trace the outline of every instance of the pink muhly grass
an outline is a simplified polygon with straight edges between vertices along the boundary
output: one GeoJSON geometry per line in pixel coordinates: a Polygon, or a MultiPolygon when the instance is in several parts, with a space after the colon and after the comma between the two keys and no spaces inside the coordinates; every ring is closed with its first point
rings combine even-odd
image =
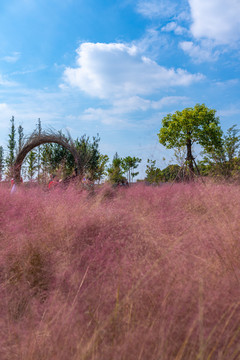
{"type": "Polygon", "coordinates": [[[47,192],[37,189],[20,190],[11,196],[8,189],[0,187],[0,274],[1,286],[0,309],[0,360],[93,359],[97,360],[118,359],[166,360],[177,359],[237,359],[240,355],[240,262],[240,221],[240,189],[233,185],[221,185],[177,184],[172,187],[168,186],[157,187],[135,186],[125,189],[116,190],[106,187],[96,190],[94,195],[72,188],[47,192]]]}

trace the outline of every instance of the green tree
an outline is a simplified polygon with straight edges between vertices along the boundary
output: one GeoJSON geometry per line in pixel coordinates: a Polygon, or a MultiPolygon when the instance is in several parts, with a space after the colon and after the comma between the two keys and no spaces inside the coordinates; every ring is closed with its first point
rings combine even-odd
{"type": "Polygon", "coordinates": [[[162,179],[164,182],[175,181],[181,181],[183,177],[184,173],[184,169],[179,166],[180,165],[175,164],[171,164],[162,170],[162,179]]]}
{"type": "Polygon", "coordinates": [[[227,178],[231,177],[235,173],[239,171],[239,157],[238,159],[239,154],[240,142],[239,129],[237,129],[236,125],[234,125],[228,129],[222,140],[222,146],[216,149],[214,149],[210,152],[206,153],[204,159],[200,162],[203,169],[204,167],[205,172],[211,175],[219,176],[223,176],[227,178]]]}
{"type": "Polygon", "coordinates": [[[58,144],[53,143],[55,144],[50,144],[50,149],[51,149],[49,153],[50,155],[50,160],[49,158],[51,172],[55,172],[61,169],[62,171],[62,175],[65,176],[70,175],[67,173],[66,175],[66,163],[69,151],[60,145],[58,144]]]}
{"type": "Polygon", "coordinates": [[[20,152],[23,146],[24,142],[24,135],[23,128],[20,124],[18,127],[18,152],[20,152]]]}
{"type": "Polygon", "coordinates": [[[93,181],[98,179],[97,178],[97,168],[98,170],[100,156],[99,147],[100,138],[99,135],[93,138],[92,142],[91,143],[90,138],[85,135],[75,141],[75,145],[82,160],[81,162],[82,164],[82,168],[80,169],[80,173],[85,174],[89,177],[89,179],[93,181]]]}
{"type": "MultiPolygon", "coordinates": [[[[89,137],[84,134],[81,138],[77,138],[74,142],[74,144],[78,152],[80,158],[81,168],[79,169],[80,175],[84,175],[88,177],[92,181],[99,180],[100,162],[100,157],[99,144],[100,140],[99,136],[93,137],[92,142],[89,137]]],[[[71,174],[74,170],[76,166],[73,156],[70,152],[64,149],[65,153],[62,154],[65,160],[65,163],[67,174],[71,174]]],[[[72,141],[69,138],[68,141],[72,141]]]]}
{"type": "Polygon", "coordinates": [[[37,168],[37,156],[36,152],[32,150],[28,155],[26,160],[27,166],[27,175],[29,180],[32,181],[36,172],[37,168]]]}
{"type": "Polygon", "coordinates": [[[156,160],[152,160],[148,159],[147,161],[146,172],[145,170],[146,175],[145,179],[148,183],[153,184],[157,184],[161,181],[162,177],[162,173],[160,169],[156,167],[156,160]]]}
{"type": "Polygon", "coordinates": [[[238,125],[234,125],[228,129],[226,135],[224,135],[224,137],[223,146],[226,158],[227,161],[231,163],[236,156],[237,158],[239,147],[240,149],[240,136],[236,134],[238,134],[240,130],[235,127],[238,125]]]}
{"type": "Polygon", "coordinates": [[[234,176],[237,174],[239,177],[240,163],[239,154],[240,142],[239,129],[237,129],[236,125],[234,125],[228,129],[226,134],[224,137],[223,143],[225,155],[227,174],[229,176],[234,176]]]}
{"type": "Polygon", "coordinates": [[[95,173],[95,177],[98,182],[100,182],[103,177],[106,176],[107,176],[106,166],[109,161],[109,157],[107,155],[103,155],[101,153],[98,160],[98,164],[95,173]]]}
{"type": "Polygon", "coordinates": [[[169,114],[162,119],[162,127],[158,133],[159,141],[160,143],[170,149],[173,148],[179,148],[185,145],[187,154],[186,159],[189,170],[189,176],[192,178],[194,171],[194,158],[192,152],[192,147],[195,142],[201,145],[205,152],[210,152],[214,149],[221,148],[222,144],[222,131],[219,124],[219,118],[215,116],[216,110],[207,108],[204,104],[196,104],[194,108],[187,108],[182,111],[177,111],[173,114],[169,114]]]}
{"type": "MultiPolygon", "coordinates": [[[[99,136],[93,137],[92,141],[85,134],[81,138],[77,138],[74,142],[74,144],[79,154],[81,161],[80,160],[81,168],[79,169],[81,176],[86,175],[90,180],[94,181],[99,179],[99,176],[102,177],[102,173],[105,165],[103,161],[107,159],[100,158],[99,145],[100,140],[99,136]]],[[[50,174],[56,172],[58,172],[60,176],[65,177],[71,175],[76,167],[75,161],[73,155],[65,148],[58,144],[50,143],[52,144],[46,144],[42,146],[42,150],[41,159],[43,171],[46,176],[46,173],[50,174]]],[[[69,142],[72,141],[69,136],[66,140],[69,142]]]]}
{"type": "Polygon", "coordinates": [[[13,115],[10,121],[11,123],[11,127],[10,132],[8,136],[9,138],[8,143],[8,147],[9,153],[6,159],[7,170],[6,168],[6,174],[8,178],[12,178],[13,176],[13,167],[15,159],[16,143],[15,136],[16,138],[16,133],[14,121],[14,117],[13,115]]]}
{"type": "Polygon", "coordinates": [[[41,148],[40,158],[41,166],[42,170],[41,175],[39,180],[45,184],[47,183],[49,179],[49,175],[54,171],[52,167],[52,144],[43,144],[41,148]]]}
{"type": "Polygon", "coordinates": [[[124,170],[122,167],[122,159],[118,156],[117,152],[114,156],[112,163],[108,168],[107,170],[108,174],[108,178],[111,183],[117,185],[122,183],[126,181],[126,179],[123,175],[125,171],[124,170]]]}
{"type": "Polygon", "coordinates": [[[122,161],[122,167],[127,174],[127,177],[129,184],[132,180],[133,182],[133,177],[137,176],[140,173],[138,172],[134,172],[134,171],[138,166],[141,162],[142,160],[139,158],[127,156],[128,157],[123,158],[122,161]]]}
{"type": "Polygon", "coordinates": [[[4,163],[4,153],[3,148],[4,147],[0,146],[0,180],[1,182],[3,177],[4,163]]]}

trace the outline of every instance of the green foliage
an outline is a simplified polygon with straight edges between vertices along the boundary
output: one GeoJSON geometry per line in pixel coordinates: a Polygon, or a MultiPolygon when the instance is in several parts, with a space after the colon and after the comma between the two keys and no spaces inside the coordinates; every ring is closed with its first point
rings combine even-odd
{"type": "Polygon", "coordinates": [[[236,127],[236,125],[231,126],[225,134],[222,139],[222,143],[221,147],[217,148],[213,148],[211,152],[204,152],[205,156],[200,163],[201,168],[204,175],[208,175],[227,178],[239,176],[240,164],[239,154],[240,142],[240,136],[238,135],[239,131],[236,127]]]}
{"type": "MultiPolygon", "coordinates": [[[[44,183],[48,180],[50,174],[58,173],[60,177],[66,177],[72,174],[74,167],[74,160],[68,150],[63,147],[59,145],[54,143],[46,144],[41,146],[40,158],[41,164],[39,179],[40,177],[44,183]]],[[[37,154],[37,160],[38,158],[38,152],[37,154]]]]}
{"type": "Polygon", "coordinates": [[[55,144],[50,144],[50,152],[49,150],[50,158],[50,168],[51,173],[58,171],[61,168],[63,168],[63,174],[66,176],[71,174],[74,168],[72,164],[71,154],[69,154],[69,151],[60,145],[53,143],[55,144]]]}
{"type": "Polygon", "coordinates": [[[80,172],[80,173],[85,174],[87,174],[88,178],[93,181],[98,179],[99,162],[100,158],[99,145],[100,140],[99,136],[93,137],[93,141],[91,142],[89,138],[85,135],[75,141],[75,145],[81,158],[82,169],[81,167],[80,172]]]}
{"type": "Polygon", "coordinates": [[[123,175],[125,171],[122,167],[122,159],[118,156],[117,152],[114,156],[112,163],[108,168],[107,170],[108,176],[109,181],[113,184],[115,184],[117,185],[122,183],[126,181],[126,179],[123,175]]]}
{"type": "Polygon", "coordinates": [[[140,158],[127,156],[128,157],[123,158],[122,161],[122,167],[125,173],[126,171],[128,180],[129,184],[132,180],[133,182],[133,177],[137,176],[140,173],[138,172],[133,172],[138,166],[141,162],[142,161],[140,158]]]}
{"type": "Polygon", "coordinates": [[[168,114],[162,121],[162,127],[158,135],[160,143],[170,149],[171,148],[186,146],[188,139],[191,139],[191,144],[198,143],[206,150],[210,150],[212,146],[221,146],[221,141],[222,131],[219,124],[219,118],[215,116],[216,110],[207,108],[204,104],[200,105],[198,104],[193,108],[187,108],[182,111],[177,111],[173,114],[168,114]]]}
{"type": "MultiPolygon", "coordinates": [[[[98,148],[100,139],[99,137],[93,137],[93,141],[90,141],[90,138],[85,135],[80,138],[78,138],[73,142],[80,156],[81,160],[81,165],[80,174],[87,176],[91,181],[100,180],[104,174],[106,165],[108,158],[107,156],[101,156],[98,148]]],[[[58,144],[53,143],[49,144],[42,145],[41,156],[42,171],[46,174],[58,173],[60,177],[66,177],[73,174],[74,170],[76,167],[75,161],[73,155],[65,148],[58,144]]],[[[72,141],[69,137],[65,139],[69,142],[72,141]]]]}
{"type": "Polygon", "coordinates": [[[236,157],[239,155],[237,151],[239,150],[240,144],[240,136],[236,134],[238,134],[240,130],[235,127],[238,125],[234,125],[228,129],[226,135],[224,136],[223,147],[225,155],[226,160],[229,162],[230,162],[236,157]]]}
{"type": "Polygon", "coordinates": [[[16,134],[15,126],[14,121],[14,117],[13,115],[10,121],[11,123],[11,127],[10,134],[7,136],[9,137],[8,144],[9,153],[7,159],[6,157],[6,161],[7,169],[6,174],[8,178],[12,178],[13,176],[13,166],[15,158],[16,142],[15,138],[16,134]]]}
{"type": "Polygon", "coordinates": [[[28,155],[26,160],[27,168],[27,175],[29,180],[33,180],[35,174],[37,169],[37,155],[35,151],[30,151],[28,155]]]}
{"type": "Polygon", "coordinates": [[[141,161],[141,159],[136,157],[132,157],[128,156],[124,158],[120,158],[117,153],[116,153],[113,159],[112,163],[107,170],[109,181],[114,184],[118,184],[125,183],[127,179],[123,176],[126,172],[129,184],[133,179],[134,177],[138,175],[138,172],[133,172],[138,166],[141,161]]]}
{"type": "Polygon", "coordinates": [[[182,174],[180,170],[182,168],[178,165],[176,164],[172,164],[170,165],[169,165],[165,168],[162,171],[162,178],[164,182],[174,181],[174,180],[178,181],[182,178],[182,174]]]}
{"type": "Polygon", "coordinates": [[[194,108],[187,108],[182,111],[177,111],[173,114],[168,114],[162,121],[162,127],[158,135],[160,143],[170,149],[173,148],[179,148],[183,146],[187,147],[187,158],[186,158],[190,171],[193,172],[193,163],[194,159],[192,153],[192,145],[196,143],[200,144],[203,148],[205,152],[211,152],[215,149],[218,149],[222,147],[222,131],[219,124],[219,118],[215,116],[216,110],[207,108],[204,104],[196,104],[194,108]]]}
{"type": "Polygon", "coordinates": [[[43,144],[41,150],[41,155],[40,159],[41,163],[41,169],[42,173],[41,176],[44,180],[45,183],[48,176],[48,174],[52,173],[54,171],[52,167],[52,144],[43,144]]]}
{"type": "Polygon", "coordinates": [[[148,183],[153,184],[157,184],[161,181],[162,177],[162,172],[159,167],[158,169],[156,166],[156,160],[152,160],[148,159],[147,162],[146,173],[146,177],[145,179],[148,183]]]}
{"type": "Polygon", "coordinates": [[[108,175],[107,174],[106,166],[109,161],[109,157],[106,155],[102,155],[101,153],[98,160],[98,164],[96,169],[95,170],[95,179],[100,182],[103,177],[108,175]]]}
{"type": "Polygon", "coordinates": [[[151,184],[159,184],[160,182],[164,182],[181,181],[186,177],[188,176],[188,169],[186,169],[186,167],[181,166],[177,164],[171,164],[162,170],[161,169],[156,167],[156,160],[152,160],[148,159],[147,161],[146,174],[145,181],[146,181],[151,184]]]}

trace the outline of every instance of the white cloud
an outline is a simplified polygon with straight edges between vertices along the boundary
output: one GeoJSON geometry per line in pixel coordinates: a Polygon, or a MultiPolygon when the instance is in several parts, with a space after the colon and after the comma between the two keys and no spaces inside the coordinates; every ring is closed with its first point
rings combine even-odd
{"type": "Polygon", "coordinates": [[[176,13],[174,17],[173,18],[174,20],[182,22],[182,21],[186,22],[190,22],[191,21],[191,17],[190,10],[188,7],[185,7],[184,9],[177,14],[176,13]]]}
{"type": "Polygon", "coordinates": [[[106,43],[82,43],[77,51],[77,68],[66,68],[64,75],[65,83],[78,88],[89,95],[104,99],[120,98],[129,96],[144,95],[153,93],[161,89],[178,86],[186,86],[203,79],[203,75],[199,74],[191,74],[182,69],[168,69],[160,65],[148,58],[143,56],[135,45],[128,46],[128,45],[117,43],[104,44],[106,43]]]}
{"type": "Polygon", "coordinates": [[[189,98],[182,96],[166,96],[161,99],[156,101],[154,100],[144,99],[136,96],[128,98],[117,99],[113,101],[112,107],[108,108],[89,108],[85,110],[82,116],[80,116],[81,119],[87,121],[99,121],[104,124],[111,125],[119,124],[125,126],[131,126],[131,121],[126,121],[126,114],[128,119],[130,114],[144,111],[153,110],[158,110],[171,107],[177,104],[185,105],[189,103],[189,98]]]}
{"type": "Polygon", "coordinates": [[[133,41],[133,43],[138,49],[139,53],[147,53],[149,57],[153,59],[158,57],[160,51],[166,51],[169,47],[169,39],[168,39],[159,31],[155,28],[154,27],[152,28],[148,28],[144,34],[143,37],[138,40],[133,41]]]}
{"type": "Polygon", "coordinates": [[[9,63],[14,63],[18,61],[20,57],[21,54],[18,52],[13,52],[11,55],[5,56],[0,59],[1,60],[2,60],[9,63]]]}
{"type": "Polygon", "coordinates": [[[24,75],[32,73],[35,73],[39,71],[45,70],[47,67],[43,65],[38,67],[33,68],[25,69],[12,72],[11,75],[24,75]]]}
{"type": "Polygon", "coordinates": [[[184,96],[166,96],[162,98],[159,100],[151,100],[142,98],[138,96],[134,96],[128,98],[118,99],[113,101],[113,108],[115,112],[116,113],[123,114],[138,111],[146,111],[150,109],[162,109],[162,108],[171,106],[176,104],[185,103],[189,101],[189,98],[188,98],[184,96]]]}
{"type": "Polygon", "coordinates": [[[148,99],[144,99],[138,96],[131,96],[133,97],[117,99],[113,101],[113,108],[115,113],[124,114],[136,111],[145,111],[149,109],[151,107],[152,101],[148,99]]]}
{"type": "Polygon", "coordinates": [[[115,100],[113,103],[114,110],[120,113],[127,113],[135,111],[145,111],[151,109],[162,109],[162,108],[171,106],[176,104],[185,103],[189,101],[189,98],[184,96],[166,96],[162,98],[159,100],[154,100],[144,99],[140,97],[136,96],[128,98],[115,100]]]}
{"type": "Polygon", "coordinates": [[[195,38],[208,38],[214,40],[218,44],[232,44],[232,43],[240,40],[240,0],[188,0],[191,10],[192,20],[193,22],[191,28],[192,33],[195,38]]]}
{"type": "Polygon", "coordinates": [[[129,127],[130,126],[130,122],[123,118],[125,114],[124,109],[114,108],[95,108],[91,107],[86,109],[82,115],[80,115],[80,120],[89,121],[96,121],[106,125],[116,125],[116,124],[125,126],[129,127]]]}
{"type": "Polygon", "coordinates": [[[137,11],[144,16],[149,18],[162,17],[169,17],[174,15],[176,10],[176,4],[169,0],[139,0],[137,4],[137,11]]]}
{"type": "Polygon", "coordinates": [[[161,100],[157,101],[153,101],[152,104],[152,108],[155,109],[163,109],[161,108],[172,106],[178,104],[184,105],[188,104],[190,100],[188,97],[184,96],[166,96],[167,97],[163,97],[161,100]]]}
{"type": "Polygon", "coordinates": [[[0,74],[0,86],[7,86],[5,87],[16,86],[17,84],[15,82],[7,80],[7,79],[0,74]]]}
{"type": "Polygon", "coordinates": [[[105,108],[100,107],[98,108],[94,108],[92,107],[85,110],[81,117],[82,120],[89,121],[97,121],[102,123],[106,125],[110,125],[110,124],[114,125],[118,124],[127,127],[131,126],[129,120],[129,115],[128,117],[128,121],[126,121],[126,114],[130,115],[132,113],[139,111],[145,111],[151,108],[152,104],[151,100],[147,100],[137,96],[123,99],[116,99],[113,103],[111,107],[105,108]]]}
{"type": "Polygon", "coordinates": [[[183,35],[184,33],[188,33],[188,30],[185,28],[179,25],[175,22],[169,22],[167,25],[161,28],[161,31],[166,32],[172,32],[172,31],[177,35],[183,35]]]}
{"type": "Polygon", "coordinates": [[[205,40],[204,40],[199,43],[201,44],[195,44],[191,41],[184,41],[179,43],[180,48],[184,51],[192,58],[194,62],[199,63],[206,61],[211,62],[216,61],[220,55],[220,51],[218,50],[213,50],[214,46],[211,41],[205,40]]]}
{"type": "Polygon", "coordinates": [[[215,84],[216,85],[219,87],[233,87],[238,85],[240,81],[238,78],[234,78],[232,79],[231,79],[223,81],[216,81],[215,84]]]}

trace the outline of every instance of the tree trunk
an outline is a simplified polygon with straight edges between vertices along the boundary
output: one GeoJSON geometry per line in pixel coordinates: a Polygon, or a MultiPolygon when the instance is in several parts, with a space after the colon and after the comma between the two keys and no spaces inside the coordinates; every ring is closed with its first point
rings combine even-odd
{"type": "Polygon", "coordinates": [[[189,179],[192,180],[193,180],[194,172],[193,160],[194,160],[192,153],[192,145],[191,140],[192,139],[188,138],[186,143],[187,149],[187,156],[186,158],[189,170],[189,179]]]}

